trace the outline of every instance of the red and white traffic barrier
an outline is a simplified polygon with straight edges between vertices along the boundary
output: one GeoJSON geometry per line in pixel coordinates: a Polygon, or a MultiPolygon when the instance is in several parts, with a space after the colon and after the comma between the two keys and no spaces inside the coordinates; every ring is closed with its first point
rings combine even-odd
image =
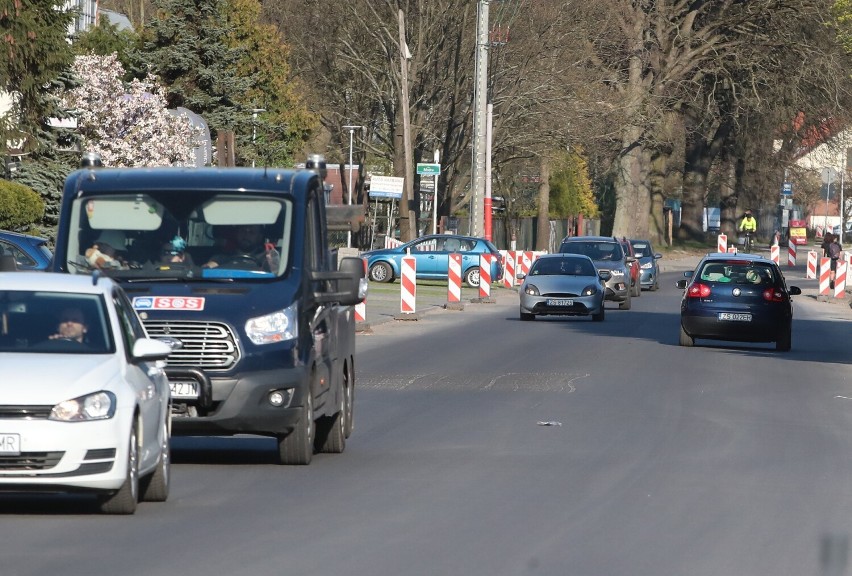
{"type": "Polygon", "coordinates": [[[779,246],[775,245],[774,245],[770,247],[770,259],[777,264],[779,263],[780,257],[780,250],[779,246]]]}
{"type": "Polygon", "coordinates": [[[733,254],[737,254],[738,252],[737,247],[735,246],[728,246],[727,249],[727,253],[733,254]]]}
{"type": "Polygon", "coordinates": [[[396,239],[389,236],[385,236],[384,243],[384,248],[388,249],[389,248],[394,248],[402,245],[404,243],[396,239]]]}
{"type": "Polygon", "coordinates": [[[719,234],[717,237],[717,251],[721,253],[728,253],[727,244],[727,236],[724,234],[719,234]]]}
{"type": "Polygon", "coordinates": [[[461,254],[455,253],[449,255],[448,278],[448,293],[447,302],[461,302],[461,286],[462,264],[462,258],[461,254]]]}
{"type": "Polygon", "coordinates": [[[510,288],[514,287],[516,278],[515,275],[515,257],[513,251],[508,251],[504,257],[504,266],[503,283],[505,287],[510,288]]]}
{"type": "Polygon", "coordinates": [[[811,279],[817,279],[817,251],[808,251],[807,256],[807,263],[806,278],[811,279]]]}
{"type": "Polygon", "coordinates": [[[482,253],[480,256],[479,266],[480,270],[479,295],[480,299],[485,299],[490,297],[491,275],[492,265],[491,267],[492,255],[490,254],[482,253]]]}
{"type": "Polygon", "coordinates": [[[797,255],[797,247],[795,242],[788,242],[788,266],[792,267],[796,265],[797,255]]]}
{"type": "Polygon", "coordinates": [[[845,292],[848,264],[847,262],[839,261],[836,264],[834,284],[834,297],[837,298],[845,297],[845,292]]]}
{"type": "Polygon", "coordinates": [[[820,259],[819,282],[819,295],[830,295],[830,258],[824,257],[820,259]]]}
{"type": "Polygon", "coordinates": [[[533,251],[516,251],[516,274],[522,274],[527,275],[531,267],[534,257],[533,251]]]}
{"type": "Polygon", "coordinates": [[[415,313],[416,307],[416,259],[412,256],[404,256],[401,260],[401,276],[400,280],[401,290],[401,313],[407,314],[410,313],[415,313]]]}

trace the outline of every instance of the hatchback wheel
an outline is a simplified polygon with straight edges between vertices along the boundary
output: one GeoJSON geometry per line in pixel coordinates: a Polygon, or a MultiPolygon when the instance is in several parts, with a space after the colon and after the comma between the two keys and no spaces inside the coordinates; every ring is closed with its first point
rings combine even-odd
{"type": "Polygon", "coordinates": [[[371,280],[378,282],[391,282],[393,279],[393,271],[387,263],[379,262],[371,266],[369,274],[371,280]]]}
{"type": "Polygon", "coordinates": [[[679,346],[692,347],[694,344],[694,338],[689,335],[684,329],[682,325],[680,328],[679,346]]]}
{"type": "Polygon", "coordinates": [[[602,302],[599,313],[595,314],[592,314],[592,319],[593,321],[598,322],[604,321],[605,317],[605,307],[602,302]]]}
{"type": "Polygon", "coordinates": [[[480,271],[478,267],[473,267],[468,270],[465,274],[465,282],[471,287],[475,288],[479,287],[480,281],[480,271]]]}
{"type": "Polygon", "coordinates": [[[618,304],[620,310],[630,310],[632,305],[631,300],[631,295],[629,290],[628,294],[626,299],[618,304]]]}
{"type": "Polygon", "coordinates": [[[782,330],[781,334],[776,342],[776,350],[779,351],[786,352],[791,350],[792,330],[791,326],[788,326],[782,330]]]}
{"type": "Polygon", "coordinates": [[[531,321],[535,319],[535,315],[530,313],[520,312],[520,320],[523,321],[531,321]]]}
{"type": "Polygon", "coordinates": [[[137,434],[137,427],[134,423],[129,440],[125,481],[118,491],[106,497],[100,502],[100,511],[108,514],[134,514],[137,508],[139,492],[139,458],[137,434]]]}
{"type": "Polygon", "coordinates": [[[171,414],[166,415],[167,420],[163,425],[163,436],[161,450],[160,460],[154,472],[146,478],[142,480],[141,500],[148,502],[164,502],[168,499],[170,484],[170,466],[171,462],[169,433],[171,414]]]}

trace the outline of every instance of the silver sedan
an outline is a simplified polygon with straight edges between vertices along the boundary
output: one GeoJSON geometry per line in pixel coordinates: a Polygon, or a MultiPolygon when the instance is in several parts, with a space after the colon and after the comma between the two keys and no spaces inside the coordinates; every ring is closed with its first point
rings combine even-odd
{"type": "Polygon", "coordinates": [[[590,257],[583,255],[562,253],[540,256],[532,265],[528,275],[522,277],[523,282],[520,287],[520,320],[534,320],[537,315],[560,315],[583,316],[590,315],[594,321],[603,321],[605,317],[605,283],[611,275],[608,271],[598,271],[590,257]]]}

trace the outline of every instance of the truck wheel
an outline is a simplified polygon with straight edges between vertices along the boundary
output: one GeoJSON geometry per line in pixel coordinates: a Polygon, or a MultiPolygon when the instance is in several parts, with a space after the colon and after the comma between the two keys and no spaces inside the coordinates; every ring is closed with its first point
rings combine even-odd
{"type": "Polygon", "coordinates": [[[279,463],[283,465],[305,465],[310,464],[314,450],[315,424],[313,418],[313,404],[311,392],[308,388],[304,399],[299,421],[291,432],[285,436],[278,437],[279,463]]]}
{"type": "Polygon", "coordinates": [[[100,511],[107,514],[120,514],[127,515],[135,513],[138,504],[139,484],[137,426],[135,421],[129,439],[127,462],[127,469],[124,483],[117,492],[103,498],[100,504],[100,511]]]}
{"type": "Polygon", "coordinates": [[[369,273],[370,279],[377,282],[391,282],[393,279],[393,272],[390,266],[384,262],[378,262],[371,267],[369,273]]]}
{"type": "Polygon", "coordinates": [[[478,288],[480,283],[480,271],[478,267],[471,267],[465,274],[465,281],[470,287],[474,288],[478,288]]]}
{"type": "Polygon", "coordinates": [[[346,400],[345,385],[343,390],[341,390],[340,399],[337,412],[333,415],[320,418],[317,422],[316,448],[318,452],[327,453],[342,453],[345,448],[346,438],[344,433],[347,415],[346,408],[346,400]]]}
{"type": "Polygon", "coordinates": [[[169,413],[166,420],[163,425],[163,436],[160,460],[154,472],[146,478],[142,480],[141,493],[141,500],[148,502],[164,502],[168,499],[170,484],[170,466],[171,462],[170,451],[169,430],[170,426],[168,422],[172,415],[169,413]]]}
{"type": "Polygon", "coordinates": [[[354,387],[355,383],[354,366],[350,360],[346,374],[346,385],[344,389],[345,405],[345,410],[347,414],[344,426],[344,434],[346,438],[349,438],[354,428],[354,387]]]}

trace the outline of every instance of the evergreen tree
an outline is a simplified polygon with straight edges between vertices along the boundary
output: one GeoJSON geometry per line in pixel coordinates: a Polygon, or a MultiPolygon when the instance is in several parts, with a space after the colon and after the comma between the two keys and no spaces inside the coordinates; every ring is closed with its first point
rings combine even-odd
{"type": "Polygon", "coordinates": [[[562,154],[555,162],[553,171],[550,177],[550,190],[549,211],[551,216],[558,217],[570,217],[580,215],[591,217],[597,216],[598,210],[595,200],[586,160],[579,154],[571,152],[562,154]]]}
{"type": "Polygon", "coordinates": [[[228,23],[229,6],[225,0],[156,0],[157,16],[145,27],[142,53],[150,71],[156,74],[166,86],[166,96],[169,108],[183,107],[203,117],[213,133],[224,130],[237,130],[251,125],[251,112],[238,101],[254,84],[254,78],[237,74],[238,67],[245,55],[243,48],[229,45],[229,38],[233,32],[228,23]]]}

